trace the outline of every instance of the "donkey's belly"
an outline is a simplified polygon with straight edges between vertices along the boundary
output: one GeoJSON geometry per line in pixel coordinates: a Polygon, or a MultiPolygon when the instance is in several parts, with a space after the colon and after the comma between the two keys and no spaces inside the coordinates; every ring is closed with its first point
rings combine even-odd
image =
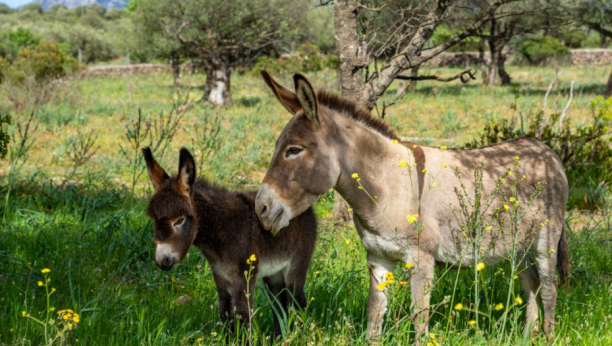
{"type": "Polygon", "coordinates": [[[266,258],[268,259],[262,259],[258,267],[257,277],[260,278],[271,276],[279,272],[284,271],[288,267],[291,262],[289,258],[283,259],[272,259],[266,258]]]}

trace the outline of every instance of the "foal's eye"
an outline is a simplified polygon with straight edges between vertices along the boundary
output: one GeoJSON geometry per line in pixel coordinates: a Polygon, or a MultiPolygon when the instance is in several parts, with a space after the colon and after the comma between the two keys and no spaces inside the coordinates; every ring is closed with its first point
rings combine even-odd
{"type": "Polygon", "coordinates": [[[300,153],[303,149],[299,147],[290,147],[286,152],[286,157],[294,156],[300,153]]]}
{"type": "Polygon", "coordinates": [[[184,223],[186,219],[185,217],[182,217],[176,221],[173,225],[175,227],[181,227],[184,223]]]}

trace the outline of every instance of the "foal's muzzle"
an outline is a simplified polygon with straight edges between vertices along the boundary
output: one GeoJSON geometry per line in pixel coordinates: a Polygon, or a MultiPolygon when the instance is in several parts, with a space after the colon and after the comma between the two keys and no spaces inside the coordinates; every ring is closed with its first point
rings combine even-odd
{"type": "Polygon", "coordinates": [[[167,257],[163,259],[161,263],[156,261],[157,266],[161,269],[165,271],[168,271],[172,269],[174,264],[176,261],[175,259],[170,257],[167,257]]]}
{"type": "Polygon", "coordinates": [[[158,244],[156,249],[155,256],[155,262],[158,267],[164,271],[168,271],[172,269],[174,265],[177,261],[177,255],[173,252],[171,247],[167,244],[158,244]]]}

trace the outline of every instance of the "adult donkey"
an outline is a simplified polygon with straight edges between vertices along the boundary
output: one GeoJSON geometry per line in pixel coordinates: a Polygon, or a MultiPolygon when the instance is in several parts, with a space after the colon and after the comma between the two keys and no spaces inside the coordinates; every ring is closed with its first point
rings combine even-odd
{"type": "Polygon", "coordinates": [[[552,150],[536,139],[522,138],[474,150],[447,150],[410,143],[398,144],[399,138],[386,124],[352,102],[324,91],[315,92],[306,78],[299,74],[294,75],[295,94],[277,83],[263,70],[262,77],[283,106],[294,115],[285,127],[277,141],[274,156],[255,200],[256,211],[263,226],[275,234],[314,203],[317,197],[333,187],[344,197],[353,210],[354,222],[366,251],[370,275],[370,286],[368,306],[368,336],[381,334],[383,316],[387,306],[386,293],[378,289],[386,273],[394,270],[398,262],[413,263],[414,267],[411,277],[411,295],[417,339],[426,329],[429,316],[428,309],[435,265],[462,266],[474,263],[474,249],[461,234],[461,225],[453,213],[460,208],[461,191],[474,191],[474,174],[476,166],[484,162],[482,194],[491,193],[504,173],[515,164],[516,156],[520,157],[520,164],[515,175],[508,175],[501,187],[507,197],[515,179],[524,179],[517,186],[517,199],[521,206],[527,206],[531,195],[539,182],[546,184],[513,232],[501,224],[510,225],[508,212],[494,208],[504,204],[498,195],[482,219],[496,221],[495,228],[484,233],[480,247],[488,249],[478,254],[484,263],[491,265],[508,258],[514,249],[521,254],[518,274],[527,299],[525,332],[530,331],[538,322],[538,300],[542,301],[545,315],[544,330],[547,335],[553,333],[557,286],[556,266],[564,283],[569,273],[567,246],[563,233],[565,208],[568,192],[567,180],[561,162],[552,150]],[[464,179],[459,180],[455,168],[464,179]]]}

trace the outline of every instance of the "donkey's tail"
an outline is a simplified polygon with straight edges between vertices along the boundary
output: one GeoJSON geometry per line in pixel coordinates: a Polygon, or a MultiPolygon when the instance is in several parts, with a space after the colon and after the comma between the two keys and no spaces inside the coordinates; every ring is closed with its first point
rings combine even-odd
{"type": "Polygon", "coordinates": [[[569,251],[566,238],[565,231],[565,226],[563,226],[562,233],[558,244],[557,259],[557,268],[560,278],[561,287],[562,286],[566,288],[569,287],[570,268],[569,259],[569,251]]]}

